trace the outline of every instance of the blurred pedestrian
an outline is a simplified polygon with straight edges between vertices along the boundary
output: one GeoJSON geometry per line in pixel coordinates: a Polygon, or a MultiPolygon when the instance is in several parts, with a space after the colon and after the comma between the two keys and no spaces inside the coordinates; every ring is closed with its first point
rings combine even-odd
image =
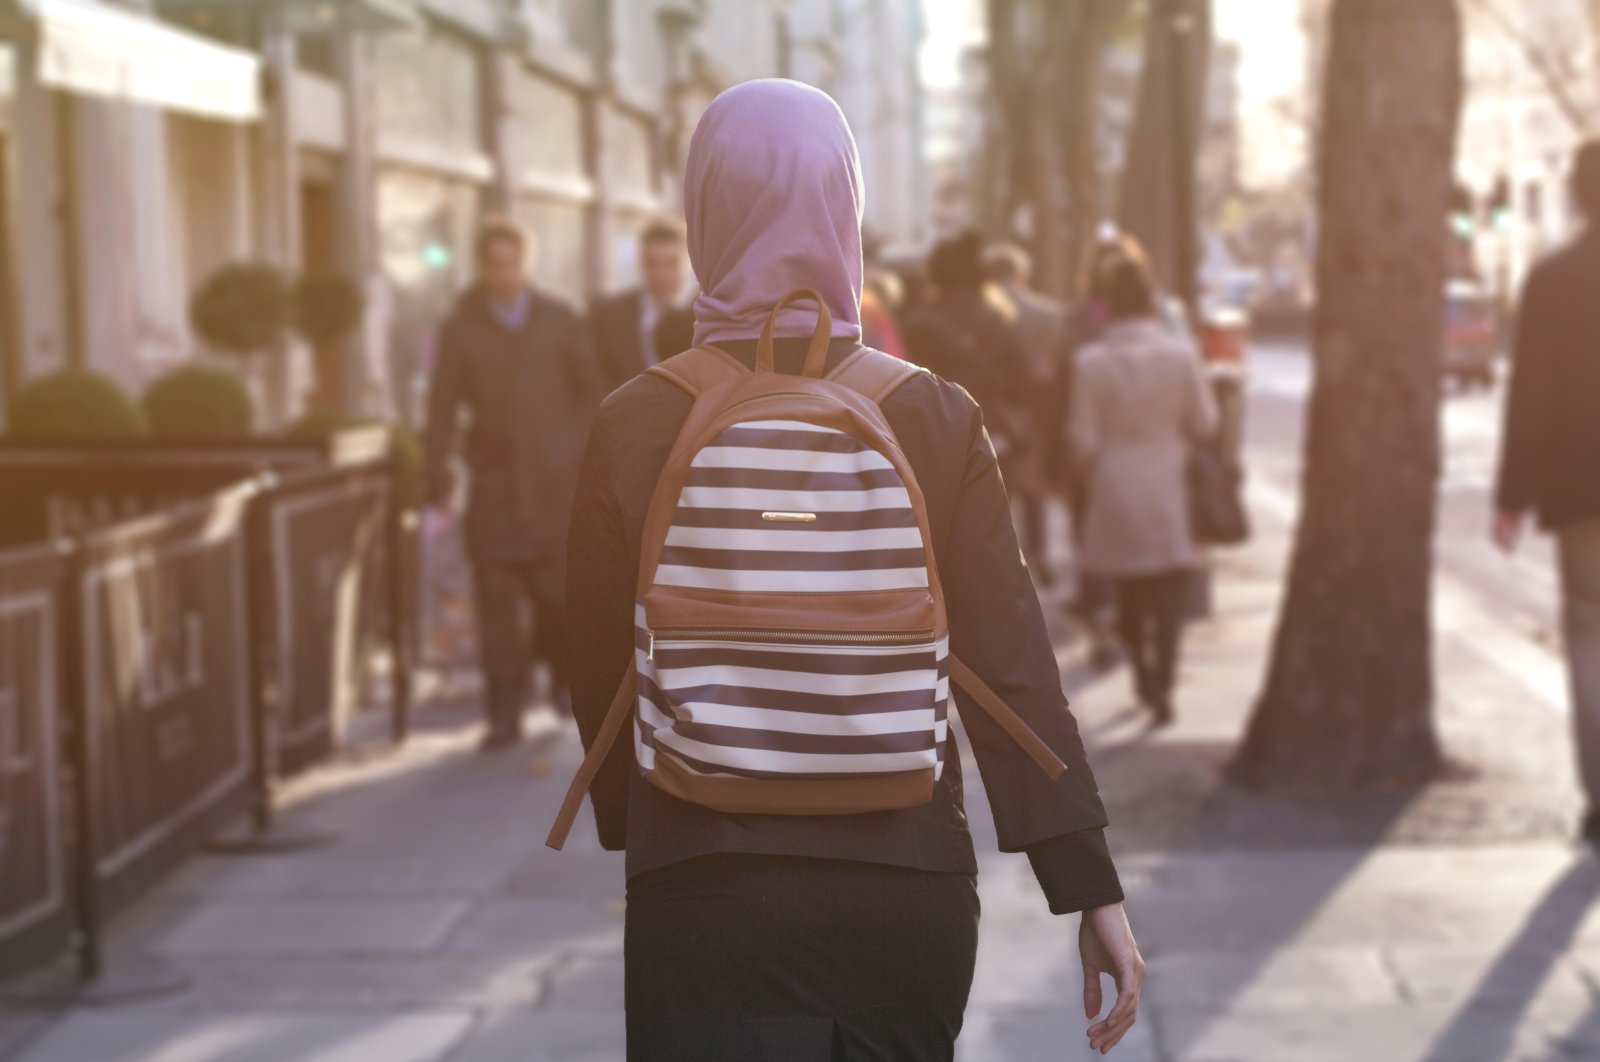
{"type": "Polygon", "coordinates": [[[694,346],[694,331],[695,323],[692,310],[687,307],[674,307],[662,315],[655,327],[652,340],[657,363],[664,361],[694,346]]]}
{"type": "Polygon", "coordinates": [[[861,298],[861,319],[864,344],[901,360],[906,360],[906,352],[898,320],[898,312],[903,296],[903,290],[899,278],[891,272],[874,269],[867,272],[861,298]]]}
{"type": "Polygon", "coordinates": [[[597,302],[591,312],[591,325],[608,389],[614,389],[658,361],[654,331],[663,317],[683,308],[685,288],[684,237],[681,224],[659,219],[645,227],[639,239],[640,286],[597,302]]]}
{"type": "Polygon", "coordinates": [[[1017,333],[1010,303],[991,288],[984,268],[982,236],[969,231],[939,243],[931,254],[929,268],[935,291],[905,319],[904,334],[909,359],[947,380],[961,385],[978,403],[1008,482],[1016,482],[1027,440],[1026,412],[1026,356],[1017,333]]]}
{"type": "MultiPolygon", "coordinates": [[[[629,1059],[951,1059],[973,976],[978,918],[974,857],[960,794],[961,756],[946,756],[930,802],[864,814],[747,814],[681,799],[645,779],[635,765],[646,756],[658,769],[685,735],[629,721],[590,787],[602,846],[627,849],[626,990],[629,1059]]],[[[950,649],[986,680],[1072,768],[1052,782],[986,713],[959,701],[1004,849],[1027,851],[1054,912],[1086,911],[1081,930],[1086,1010],[1099,1012],[1101,972],[1114,974],[1119,996],[1108,1018],[1089,1029],[1092,1047],[1113,1046],[1133,1021],[1142,970],[1102,831],[1106,818],[1074,723],[1062,697],[1052,648],[1010,524],[995,459],[971,397],[932,374],[916,372],[876,404],[861,398],[891,429],[925,499],[948,621],[950,649]]],[[[819,292],[833,325],[817,350],[826,372],[863,358],[859,326],[861,181],[854,142],[840,109],[823,93],[795,82],[766,80],[727,89],[706,111],[691,141],[684,186],[691,261],[700,282],[695,336],[748,368],[757,365],[758,336],[785,294],[804,286],[819,292]]],[[[594,747],[614,693],[642,650],[635,624],[647,508],[696,399],[668,375],[652,370],[608,397],[590,442],[571,535],[575,711],[586,744],[594,747]]],[[[883,509],[765,514],[761,501],[718,496],[722,508],[692,508],[695,520],[670,528],[701,544],[740,538],[727,532],[884,537],[883,509]],[[802,531],[770,531],[772,516],[812,517],[802,531]]],[[[799,377],[818,317],[797,306],[777,318],[773,371],[799,377]]],[[[703,467],[706,489],[734,492],[745,469],[724,464],[739,447],[714,447],[725,452],[703,467]]],[[[762,704],[813,697],[778,671],[751,671],[783,686],[739,691],[762,704]]],[[[756,720],[738,743],[747,750],[782,749],[756,720]]],[[[808,732],[819,751],[842,737],[814,714],[808,732]]],[[[852,474],[784,466],[771,473],[836,481],[852,474]]],[[[696,704],[665,704],[683,728],[701,726],[696,704]]],[[[818,605],[803,591],[786,597],[801,626],[818,605]]],[[[853,454],[831,445],[807,448],[841,470],[853,454]]],[[[770,709],[769,729],[805,722],[806,712],[770,709]]],[[[679,643],[669,653],[726,653],[726,643],[679,643]]],[[[697,590],[711,606],[749,597],[697,590]]],[[[784,648],[744,646],[782,661],[784,648]]]]}
{"type": "Polygon", "coordinates": [[[1077,357],[1070,421],[1073,449],[1088,481],[1081,562],[1088,571],[1115,581],[1119,631],[1133,671],[1137,695],[1159,726],[1170,722],[1187,588],[1198,558],[1190,517],[1187,475],[1190,448],[1203,443],[1217,429],[1214,403],[1193,346],[1160,321],[1157,291],[1142,251],[1130,239],[1107,269],[1105,293],[1111,318],[1102,334],[1077,357]]]}
{"type": "Polygon", "coordinates": [[[1129,254],[1122,238],[1113,230],[1102,231],[1090,251],[1079,286],[1083,294],[1068,314],[1059,342],[1060,374],[1052,405],[1062,411],[1058,432],[1041,439],[1047,472],[1067,498],[1077,561],[1072,609],[1087,636],[1089,665],[1100,670],[1114,665],[1118,657],[1116,633],[1114,629],[1115,589],[1110,579],[1084,568],[1081,562],[1085,519],[1088,501],[1088,478],[1071,456],[1070,429],[1075,366],[1080,353],[1101,335],[1111,318],[1109,299],[1111,266],[1129,254]]]}
{"type": "Polygon", "coordinates": [[[1049,473],[1056,460],[1053,452],[1064,447],[1065,411],[1058,405],[1063,367],[1061,341],[1067,310],[1063,303],[1031,288],[1032,260],[1017,244],[1003,243],[989,249],[986,261],[987,275],[1011,301],[1015,309],[1014,325],[1022,349],[1026,400],[1024,405],[1025,429],[1029,442],[1018,482],[1011,487],[1021,512],[1020,526],[1025,551],[1042,586],[1051,585],[1053,573],[1049,566],[1048,520],[1049,502],[1056,486],[1049,473]]]}
{"type": "Polygon", "coordinates": [[[426,454],[430,501],[435,505],[448,504],[453,494],[453,465],[463,411],[471,418],[464,445],[469,485],[465,542],[472,565],[477,629],[488,729],[484,742],[488,750],[513,744],[520,738],[533,655],[545,661],[554,675],[558,703],[566,700],[563,599],[565,539],[583,439],[603,389],[585,325],[573,306],[532,286],[526,271],[528,237],[510,221],[492,220],[480,231],[476,251],[478,279],[461,297],[442,330],[436,364],[429,388],[426,454]],[[533,638],[524,611],[531,605],[533,638]]]}
{"type": "Polygon", "coordinates": [[[1554,534],[1558,548],[1565,649],[1568,659],[1577,757],[1588,806],[1580,829],[1585,840],[1600,844],[1600,463],[1600,307],[1593,296],[1600,279],[1600,141],[1590,140],[1577,150],[1571,184],[1573,196],[1587,223],[1581,235],[1534,267],[1524,285],[1517,321],[1512,375],[1505,420],[1493,536],[1508,553],[1516,548],[1529,512],[1537,515],[1540,525],[1554,534]]]}

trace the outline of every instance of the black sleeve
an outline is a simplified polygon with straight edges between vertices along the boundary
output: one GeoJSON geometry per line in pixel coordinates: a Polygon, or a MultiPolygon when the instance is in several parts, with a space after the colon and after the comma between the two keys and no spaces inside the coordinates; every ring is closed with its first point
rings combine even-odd
{"type": "Polygon", "coordinates": [[[1108,823],[1077,727],[1061,690],[1059,671],[1034,588],[1021,557],[995,455],[977,407],[967,400],[970,424],[965,467],[941,572],[950,627],[950,648],[1063,759],[1069,769],[1053,782],[1007,733],[958,689],[956,700],[988,794],[1002,851],[1019,851],[1054,838],[1103,827],[1108,823]]]}
{"type": "Polygon", "coordinates": [[[569,392],[576,406],[586,414],[592,414],[609,390],[589,322],[575,314],[569,333],[565,361],[568,377],[569,392]]]}
{"type": "MultiPolygon", "coordinates": [[[[632,615],[637,556],[628,549],[620,505],[617,500],[611,447],[614,436],[607,406],[597,415],[582,464],[569,535],[567,585],[568,658],[574,715],[585,749],[592,744],[619,685],[632,662],[634,638],[632,615]]],[[[633,760],[631,735],[621,734],[590,789],[603,848],[620,851],[625,841],[629,782],[633,760]]]]}
{"type": "Polygon", "coordinates": [[[1502,436],[1503,440],[1496,496],[1498,510],[1518,514],[1536,508],[1540,499],[1539,483],[1545,459],[1545,434],[1549,427],[1550,367],[1556,353],[1550,347],[1560,339],[1551,317],[1548,274],[1537,270],[1527,279],[1519,306],[1514,344],[1513,366],[1502,436]]]}
{"type": "Polygon", "coordinates": [[[1103,829],[1088,829],[1060,836],[1028,846],[1026,852],[1036,878],[1053,914],[1068,914],[1122,902],[1124,895],[1118,875],[1111,857],[1103,829]]]}

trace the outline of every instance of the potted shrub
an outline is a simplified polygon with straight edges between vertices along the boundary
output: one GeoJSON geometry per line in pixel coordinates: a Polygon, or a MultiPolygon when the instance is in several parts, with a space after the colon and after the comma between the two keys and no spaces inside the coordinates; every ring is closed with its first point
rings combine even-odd
{"type": "Polygon", "coordinates": [[[191,296],[190,319],[195,332],[208,346],[222,353],[243,358],[261,373],[267,415],[280,423],[288,409],[287,365],[282,355],[291,318],[289,287],[281,271],[270,264],[244,262],[225,265],[209,276],[191,296]]]}
{"type": "Polygon", "coordinates": [[[36,441],[110,440],[136,438],[144,434],[145,426],[141,411],[119,384],[104,375],[81,369],[64,369],[42,376],[20,390],[10,403],[7,420],[7,435],[13,439],[36,441]]]}
{"type": "Polygon", "coordinates": [[[356,281],[341,272],[313,272],[301,276],[294,286],[291,299],[294,329],[311,347],[316,388],[308,404],[313,411],[356,412],[356,396],[349,394],[344,355],[347,340],[360,327],[365,309],[363,292],[356,281]]]}
{"type": "Polygon", "coordinates": [[[165,439],[240,437],[248,435],[253,430],[254,408],[248,390],[235,375],[222,370],[191,365],[178,367],[159,378],[147,389],[142,401],[143,412],[152,436],[165,439]]]}

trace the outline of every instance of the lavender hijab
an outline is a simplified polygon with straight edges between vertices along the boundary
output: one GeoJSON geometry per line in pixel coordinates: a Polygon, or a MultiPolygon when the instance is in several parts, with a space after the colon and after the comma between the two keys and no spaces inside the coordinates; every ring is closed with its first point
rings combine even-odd
{"type": "MultiPolygon", "coordinates": [[[[823,92],[792,80],[770,79],[744,83],[722,92],[708,107],[691,137],[683,191],[690,260],[702,292],[694,303],[696,343],[758,337],[777,300],[794,288],[811,287],[823,295],[833,319],[833,337],[860,338],[859,309],[863,272],[860,226],[863,210],[862,180],[856,144],[839,106],[823,92]]],[[[779,336],[810,336],[817,322],[814,305],[803,302],[785,309],[774,332],[779,336]]]]}

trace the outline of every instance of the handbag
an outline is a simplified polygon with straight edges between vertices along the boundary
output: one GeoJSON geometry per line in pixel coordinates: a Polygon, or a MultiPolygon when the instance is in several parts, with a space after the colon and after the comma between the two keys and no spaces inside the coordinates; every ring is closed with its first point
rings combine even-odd
{"type": "Polygon", "coordinates": [[[1225,460],[1211,446],[1191,446],[1187,468],[1187,484],[1192,532],[1196,541],[1204,545],[1226,546],[1239,545],[1248,540],[1251,532],[1248,514],[1242,500],[1242,472],[1236,463],[1225,460]]]}

